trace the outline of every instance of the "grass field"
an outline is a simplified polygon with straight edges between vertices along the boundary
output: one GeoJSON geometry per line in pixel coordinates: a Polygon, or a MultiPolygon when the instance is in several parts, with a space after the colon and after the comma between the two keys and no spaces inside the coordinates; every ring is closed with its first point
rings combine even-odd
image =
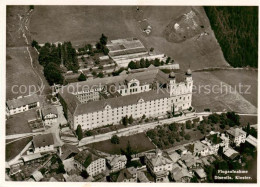
{"type": "Polygon", "coordinates": [[[164,53],[179,63],[182,69],[187,69],[189,66],[193,69],[197,69],[202,67],[217,66],[223,66],[227,65],[224,59],[220,48],[211,29],[210,29],[208,20],[202,7],[195,7],[200,14],[203,20],[205,29],[209,34],[204,40],[195,40],[199,37],[197,36],[181,43],[173,43],[166,40],[163,32],[168,24],[174,19],[190,11],[192,7],[170,6],[166,7],[162,6],[152,7],[138,7],[143,13],[143,18],[147,19],[152,28],[152,33],[148,36],[141,31],[139,22],[135,18],[137,14],[135,6],[101,6],[97,7],[91,6],[36,6],[30,22],[30,30],[32,34],[32,38],[36,40],[40,43],[49,42],[66,41],[70,41],[74,44],[85,42],[93,42],[97,41],[103,32],[109,39],[113,39],[131,37],[136,37],[140,39],[148,49],[152,47],[158,52],[164,53]]]}
{"type": "Polygon", "coordinates": [[[38,89],[37,85],[41,85],[39,79],[35,74],[31,66],[31,64],[29,56],[27,51],[25,47],[20,47],[18,48],[7,48],[6,74],[6,81],[7,85],[6,90],[6,95],[7,99],[17,98],[18,96],[23,95],[24,96],[29,94],[29,85],[33,85],[37,87],[38,89]],[[19,91],[18,87],[13,87],[14,85],[20,86],[19,87],[24,84],[25,87],[21,87],[21,91],[19,93],[15,93],[15,92],[19,91]],[[12,86],[13,88],[14,92],[12,90],[12,86]],[[27,90],[25,90],[26,86],[27,90]]]}
{"type": "Polygon", "coordinates": [[[19,154],[23,149],[32,139],[32,137],[29,137],[22,139],[18,141],[16,141],[7,145],[6,146],[6,161],[9,161],[19,154]]]}
{"type": "Polygon", "coordinates": [[[149,150],[156,148],[155,147],[146,136],[144,133],[139,133],[141,134],[138,134],[126,137],[120,137],[120,144],[113,144],[108,140],[100,142],[89,144],[89,147],[91,147],[98,150],[109,153],[110,154],[119,154],[122,152],[119,150],[127,148],[128,141],[129,141],[132,148],[139,153],[140,152],[146,151],[149,150]]]}
{"type": "Polygon", "coordinates": [[[232,71],[228,72],[220,70],[222,71],[210,72],[193,72],[193,78],[195,87],[193,95],[192,105],[196,108],[197,111],[202,111],[206,108],[210,108],[212,112],[220,111],[229,111],[231,110],[242,113],[257,113],[257,73],[245,70],[241,71],[232,71]],[[251,85],[251,95],[240,94],[237,87],[235,91],[235,85],[238,85],[239,83],[243,84],[247,84],[251,85]],[[208,88],[211,90],[210,92],[206,89],[208,88]],[[231,92],[229,91],[231,87],[231,92]]]}
{"type": "Polygon", "coordinates": [[[249,123],[251,125],[257,124],[257,117],[255,116],[240,116],[240,121],[241,125],[247,125],[249,123]]]}

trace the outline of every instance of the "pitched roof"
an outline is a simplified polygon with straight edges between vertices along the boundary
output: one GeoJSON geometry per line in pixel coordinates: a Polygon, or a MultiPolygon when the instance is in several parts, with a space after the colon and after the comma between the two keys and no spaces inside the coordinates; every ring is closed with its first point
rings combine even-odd
{"type": "Polygon", "coordinates": [[[159,152],[152,154],[146,154],[146,156],[150,161],[154,167],[164,165],[173,163],[171,162],[173,161],[169,158],[164,157],[162,154],[163,153],[157,153],[159,152]]]}
{"type": "Polygon", "coordinates": [[[235,137],[241,136],[242,135],[246,135],[246,132],[239,128],[235,128],[231,127],[228,131],[227,129],[227,133],[235,137]]]}
{"type": "Polygon", "coordinates": [[[177,162],[180,158],[181,157],[175,150],[173,153],[169,154],[169,156],[173,162],[177,162]]]}
{"type": "Polygon", "coordinates": [[[22,156],[22,158],[24,161],[25,162],[26,162],[37,159],[42,157],[43,156],[39,153],[35,153],[35,154],[26,155],[22,156]]]}
{"type": "Polygon", "coordinates": [[[233,160],[233,159],[239,155],[239,153],[230,147],[229,146],[225,152],[224,151],[224,155],[225,155],[231,159],[233,160]]]}
{"type": "Polygon", "coordinates": [[[153,91],[143,92],[141,93],[124,96],[102,100],[91,102],[79,104],[75,111],[74,115],[78,115],[104,110],[104,108],[106,105],[110,105],[112,107],[110,108],[115,108],[136,104],[140,98],[143,98],[144,101],[150,101],[158,99],[167,98],[169,97],[169,93],[165,90],[161,90],[157,91],[158,90],[151,90],[153,91]]]}
{"type": "Polygon", "coordinates": [[[188,172],[189,171],[185,168],[180,167],[177,163],[173,165],[172,174],[173,179],[177,182],[181,181],[181,178],[185,177],[189,177],[192,178],[192,175],[188,172]]]}
{"type": "Polygon", "coordinates": [[[122,162],[127,161],[127,159],[125,155],[113,155],[109,157],[106,157],[106,159],[107,159],[109,164],[112,166],[121,161],[122,162]]]}
{"type": "Polygon", "coordinates": [[[129,167],[131,168],[125,168],[120,171],[118,176],[116,182],[122,182],[126,179],[132,179],[134,176],[133,177],[134,173],[137,173],[137,170],[133,167],[129,167]]]}
{"type": "Polygon", "coordinates": [[[67,158],[73,153],[78,154],[76,153],[80,153],[79,152],[78,148],[74,145],[68,144],[63,144],[61,148],[61,160],[65,160],[67,158]]]}
{"type": "Polygon", "coordinates": [[[100,158],[102,158],[88,150],[84,150],[80,152],[74,157],[74,160],[78,161],[80,163],[86,168],[94,161],[100,158]]]}
{"type": "Polygon", "coordinates": [[[45,107],[42,109],[42,113],[44,117],[45,116],[49,114],[53,114],[58,115],[58,112],[56,107],[51,105],[52,106],[45,107]]]}
{"type": "Polygon", "coordinates": [[[246,139],[247,142],[256,147],[257,147],[257,139],[251,135],[249,135],[246,139]]]}
{"type": "Polygon", "coordinates": [[[17,108],[25,105],[31,104],[37,102],[39,102],[39,98],[38,95],[34,94],[33,95],[27,96],[17,99],[8,100],[6,103],[9,109],[17,108]]]}
{"type": "Polygon", "coordinates": [[[37,135],[33,137],[33,143],[34,147],[41,147],[45,146],[54,145],[54,141],[52,133],[48,133],[50,134],[45,134],[37,135]]]}
{"type": "Polygon", "coordinates": [[[196,172],[200,179],[205,178],[206,178],[206,174],[204,170],[205,169],[199,168],[194,170],[196,172]]]}
{"type": "Polygon", "coordinates": [[[38,171],[35,171],[32,175],[36,182],[41,181],[39,180],[43,179],[43,176],[41,172],[37,170],[38,171]]]}

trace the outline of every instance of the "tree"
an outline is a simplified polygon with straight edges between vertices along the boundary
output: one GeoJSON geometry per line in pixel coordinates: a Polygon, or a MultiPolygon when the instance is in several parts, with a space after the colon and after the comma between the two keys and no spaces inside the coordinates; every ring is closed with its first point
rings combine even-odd
{"type": "Polygon", "coordinates": [[[95,76],[97,75],[97,72],[96,71],[92,71],[92,75],[95,76]]]}
{"type": "Polygon", "coordinates": [[[126,114],[126,116],[122,118],[122,122],[124,126],[127,126],[129,122],[128,121],[128,116],[126,114]]]}
{"type": "Polygon", "coordinates": [[[132,115],[131,115],[128,120],[129,124],[132,124],[133,123],[133,119],[132,115]]]}
{"type": "Polygon", "coordinates": [[[189,121],[186,121],[186,129],[191,129],[191,120],[187,120],[189,121]]]}
{"type": "Polygon", "coordinates": [[[129,141],[128,140],[127,146],[125,150],[121,149],[122,156],[123,155],[125,155],[127,159],[127,164],[129,164],[130,163],[132,158],[131,155],[136,153],[137,152],[133,150],[131,146],[129,141]]]}
{"type": "Polygon", "coordinates": [[[178,124],[174,123],[172,123],[169,125],[169,129],[172,131],[173,131],[177,132],[179,129],[179,128],[178,124]]]}
{"type": "Polygon", "coordinates": [[[44,75],[49,83],[50,85],[57,84],[63,84],[64,78],[58,65],[53,63],[50,63],[44,67],[44,75]]]}
{"type": "Polygon", "coordinates": [[[37,41],[33,40],[31,44],[31,46],[37,48],[39,46],[37,41]]]}
{"type": "Polygon", "coordinates": [[[187,134],[183,137],[187,140],[190,140],[191,138],[192,137],[188,134],[187,134]]]}
{"type": "Polygon", "coordinates": [[[129,68],[132,69],[137,69],[136,64],[135,62],[131,61],[130,62],[128,65],[129,68]]]}
{"type": "Polygon", "coordinates": [[[97,77],[102,78],[104,77],[104,73],[103,72],[99,72],[97,76],[97,77]]]}
{"type": "Polygon", "coordinates": [[[64,168],[64,166],[62,162],[60,163],[59,164],[59,165],[56,171],[57,174],[64,173],[66,172],[64,168]]]}
{"type": "Polygon", "coordinates": [[[89,177],[89,175],[86,170],[81,170],[83,171],[79,174],[85,179],[89,177]]]}
{"type": "Polygon", "coordinates": [[[34,10],[34,5],[30,5],[29,8],[30,10],[34,10]]]}
{"type": "Polygon", "coordinates": [[[160,60],[156,58],[154,62],[154,66],[158,67],[159,66],[161,65],[160,60]]]}
{"type": "Polygon", "coordinates": [[[81,73],[78,78],[78,81],[86,81],[86,76],[82,73],[81,73]]]}
{"type": "Polygon", "coordinates": [[[154,50],[154,48],[152,46],[150,49],[150,52],[153,52],[154,50]]]}
{"type": "Polygon", "coordinates": [[[107,37],[102,33],[100,40],[100,42],[102,45],[106,45],[107,43],[107,37]]]}
{"type": "Polygon", "coordinates": [[[117,135],[113,135],[111,139],[111,143],[114,144],[119,144],[120,142],[119,137],[117,135]]]}
{"type": "Polygon", "coordinates": [[[85,134],[87,136],[92,136],[94,134],[90,131],[86,131],[85,134]]]}
{"type": "Polygon", "coordinates": [[[78,125],[76,130],[76,134],[78,138],[78,140],[81,140],[83,138],[83,134],[82,130],[81,125],[78,125]]]}

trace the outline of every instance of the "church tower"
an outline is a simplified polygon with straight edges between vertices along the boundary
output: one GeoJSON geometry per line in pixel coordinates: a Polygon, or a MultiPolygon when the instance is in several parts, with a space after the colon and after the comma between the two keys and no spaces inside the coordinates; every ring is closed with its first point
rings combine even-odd
{"type": "Polygon", "coordinates": [[[187,84],[188,92],[192,93],[193,82],[192,77],[192,72],[189,68],[186,73],[186,80],[187,84]]]}
{"type": "Polygon", "coordinates": [[[172,71],[169,75],[169,83],[168,88],[170,92],[170,96],[173,96],[175,92],[176,86],[176,82],[175,73],[172,71]]]}

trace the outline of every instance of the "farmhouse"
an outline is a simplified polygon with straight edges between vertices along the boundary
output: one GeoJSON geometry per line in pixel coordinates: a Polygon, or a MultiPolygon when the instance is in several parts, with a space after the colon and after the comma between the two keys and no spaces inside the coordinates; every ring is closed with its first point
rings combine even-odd
{"type": "MultiPolygon", "coordinates": [[[[153,60],[157,58],[157,59],[165,61],[165,55],[163,54],[149,54],[145,47],[144,46],[141,42],[141,41],[136,38],[129,38],[125,39],[122,39],[112,40],[106,45],[109,50],[109,54],[108,54],[115,62],[119,67],[127,67],[130,61],[139,61],[143,58],[144,59],[153,60]]],[[[147,26],[146,30],[150,30],[151,28],[147,26]]]]}
{"type": "Polygon", "coordinates": [[[45,152],[54,151],[54,141],[52,133],[47,134],[37,135],[33,137],[33,143],[34,153],[40,153],[45,152]]]}
{"type": "Polygon", "coordinates": [[[131,115],[135,118],[139,118],[145,115],[148,117],[162,117],[167,116],[168,113],[179,112],[189,109],[191,107],[192,95],[192,88],[193,82],[191,74],[191,70],[188,70],[185,75],[180,74],[176,75],[172,72],[169,76],[156,68],[148,71],[129,74],[103,79],[97,79],[70,84],[62,88],[59,93],[60,99],[69,122],[71,124],[71,128],[76,129],[78,125],[81,125],[82,129],[92,129],[104,126],[108,124],[119,124],[122,118],[127,115],[131,115]]]}
{"type": "Polygon", "coordinates": [[[50,126],[56,123],[57,123],[58,116],[58,112],[56,107],[54,106],[47,106],[49,107],[44,107],[42,110],[42,115],[45,125],[49,125],[50,126]]]}
{"type": "Polygon", "coordinates": [[[15,99],[9,100],[6,103],[6,107],[7,115],[12,115],[23,112],[27,111],[31,109],[40,107],[40,101],[38,95],[34,94],[35,95],[32,95],[15,99]]]}

